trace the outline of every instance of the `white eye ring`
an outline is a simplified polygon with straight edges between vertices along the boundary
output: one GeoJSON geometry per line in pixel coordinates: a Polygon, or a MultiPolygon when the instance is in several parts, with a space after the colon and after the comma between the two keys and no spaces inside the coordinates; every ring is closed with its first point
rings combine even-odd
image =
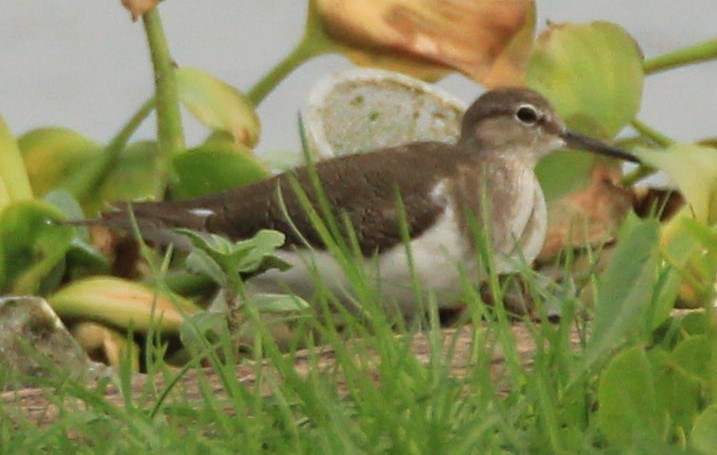
{"type": "Polygon", "coordinates": [[[540,120],[541,116],[539,112],[533,105],[529,104],[521,104],[516,110],[515,114],[515,118],[522,123],[526,125],[530,126],[534,125],[540,120]]]}

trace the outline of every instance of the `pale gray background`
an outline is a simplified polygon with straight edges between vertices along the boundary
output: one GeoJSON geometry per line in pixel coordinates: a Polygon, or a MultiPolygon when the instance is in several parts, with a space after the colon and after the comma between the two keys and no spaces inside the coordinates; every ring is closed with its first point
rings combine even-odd
{"type": "MultiPolygon", "coordinates": [[[[16,135],[42,125],[59,125],[73,128],[98,141],[106,142],[149,95],[152,89],[152,75],[141,22],[132,23],[118,0],[5,0],[0,15],[0,111],[16,135]]],[[[197,66],[214,73],[242,90],[248,89],[292,48],[302,35],[305,17],[305,2],[292,0],[167,0],[160,8],[174,58],[180,65],[197,66]]],[[[557,22],[586,22],[599,19],[613,21],[623,26],[638,40],[646,56],[650,57],[716,36],[717,0],[606,0],[594,1],[538,0],[539,30],[543,29],[546,20],[557,22]]],[[[648,77],[640,118],[681,141],[717,135],[717,63],[711,62],[648,77]]],[[[303,66],[268,97],[258,110],[264,126],[259,150],[298,150],[296,113],[305,100],[314,81],[329,71],[351,67],[350,63],[337,55],[314,60],[303,66]]],[[[452,76],[439,84],[469,103],[481,88],[459,76],[452,76]]],[[[190,144],[203,138],[205,131],[190,122],[188,136],[190,144]]],[[[154,123],[147,121],[137,137],[153,137],[154,123]]]]}

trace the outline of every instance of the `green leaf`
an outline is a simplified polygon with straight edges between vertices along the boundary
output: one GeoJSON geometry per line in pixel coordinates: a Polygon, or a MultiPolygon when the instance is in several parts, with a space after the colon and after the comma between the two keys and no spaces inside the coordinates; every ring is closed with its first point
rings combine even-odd
{"type": "Polygon", "coordinates": [[[56,209],[42,202],[32,200],[13,203],[5,209],[0,217],[0,249],[2,256],[0,260],[0,268],[2,272],[1,289],[19,294],[34,294],[45,292],[55,285],[59,277],[56,273],[58,267],[62,265],[63,259],[70,246],[73,236],[73,228],[54,222],[63,218],[56,209]]]}
{"type": "MultiPolygon", "coordinates": [[[[643,82],[642,55],[636,43],[629,34],[617,25],[601,21],[588,24],[553,24],[538,37],[535,48],[527,67],[526,84],[544,95],[550,100],[569,127],[589,135],[607,140],[613,137],[636,116],[640,106],[643,82]]],[[[545,189],[547,200],[554,200],[584,187],[590,182],[591,171],[595,163],[602,158],[587,154],[561,153],[548,157],[536,166],[536,173],[545,189]]]]}
{"type": "Polygon", "coordinates": [[[658,244],[660,223],[656,220],[648,220],[637,223],[629,233],[618,241],[616,249],[609,263],[599,278],[598,290],[592,334],[585,347],[584,358],[587,370],[622,343],[624,338],[646,328],[650,324],[641,324],[644,315],[653,298],[653,291],[658,278],[659,253],[658,244]]]}
{"type": "Polygon", "coordinates": [[[77,171],[86,167],[88,162],[101,153],[102,147],[98,144],[72,130],[64,128],[44,127],[27,132],[17,140],[33,189],[38,196],[42,196],[51,191],[59,188],[61,184],[77,171]]]}
{"type": "Polygon", "coordinates": [[[8,202],[25,199],[31,199],[33,195],[26,169],[19,150],[18,144],[9,128],[2,117],[0,115],[0,180],[2,183],[2,190],[0,190],[0,208],[4,207],[8,202]]]}
{"type": "MultiPolygon", "coordinates": [[[[248,273],[257,271],[265,260],[269,257],[280,247],[284,244],[285,239],[285,235],[281,232],[270,230],[260,230],[252,239],[239,242],[247,246],[251,245],[251,249],[247,249],[245,253],[236,258],[239,271],[241,272],[248,273]]],[[[287,263],[280,261],[283,265],[287,263]]]]}
{"type": "Polygon", "coordinates": [[[174,158],[172,165],[178,182],[172,184],[172,196],[176,199],[187,199],[216,193],[252,183],[269,177],[270,173],[249,148],[242,145],[234,144],[224,141],[214,141],[178,155],[174,158]]]}
{"type": "Polygon", "coordinates": [[[712,405],[705,409],[696,420],[693,428],[690,434],[689,445],[696,450],[706,455],[717,453],[717,405],[712,405]]]}
{"type": "Polygon", "coordinates": [[[176,231],[187,236],[196,248],[187,259],[188,266],[194,270],[206,275],[232,294],[237,293],[241,275],[256,274],[272,268],[284,270],[288,268],[289,264],[272,254],[286,241],[284,234],[276,231],[268,230],[261,230],[254,237],[234,243],[220,236],[201,234],[185,229],[177,229],[176,231]]]}
{"type": "Polygon", "coordinates": [[[159,154],[157,143],[153,141],[141,141],[129,145],[119,156],[107,175],[101,181],[101,186],[85,200],[80,200],[84,209],[90,215],[107,208],[109,202],[149,199],[160,199],[163,194],[165,186],[158,158],[159,154]]]}
{"type": "Polygon", "coordinates": [[[536,168],[536,175],[538,175],[545,197],[547,201],[555,201],[566,195],[571,194],[583,188],[590,183],[590,176],[595,164],[595,158],[592,154],[579,151],[575,151],[570,150],[551,154],[540,161],[536,168]],[[565,171],[569,169],[569,173],[565,171]]]}
{"type": "Polygon", "coordinates": [[[241,92],[212,75],[200,69],[188,67],[181,67],[176,72],[180,100],[201,123],[213,130],[225,131],[231,135],[236,142],[252,147],[258,142],[260,128],[259,120],[252,104],[241,92]]]}
{"type": "Polygon", "coordinates": [[[641,441],[652,441],[663,438],[666,425],[666,415],[659,407],[656,397],[654,381],[648,358],[642,346],[634,346],[619,353],[611,360],[600,377],[598,392],[599,407],[598,414],[598,424],[613,449],[618,450],[639,447],[641,441]]]}
{"type": "Polygon", "coordinates": [[[709,365],[710,352],[707,337],[702,335],[690,337],[680,342],[671,354],[660,350],[655,351],[661,355],[652,354],[653,372],[655,379],[656,394],[662,409],[666,410],[675,429],[679,433],[688,433],[700,411],[704,398],[705,389],[703,385],[706,379],[706,365],[709,365]]]}
{"type": "Polygon", "coordinates": [[[710,342],[713,341],[708,335],[696,335],[688,338],[680,342],[675,348],[672,355],[673,367],[679,368],[681,373],[687,378],[698,383],[707,385],[709,382],[709,370],[705,367],[711,363],[711,349],[710,342]]]}
{"type": "Polygon", "coordinates": [[[666,172],[677,186],[688,202],[696,219],[701,222],[712,224],[717,221],[717,150],[711,147],[694,144],[673,144],[662,152],[658,152],[650,150],[636,150],[635,153],[645,164],[666,172]]]}
{"type": "Polygon", "coordinates": [[[227,288],[228,284],[225,274],[220,264],[208,253],[204,250],[196,247],[188,256],[186,260],[186,265],[189,270],[196,273],[202,274],[206,276],[223,288],[227,288]]]}
{"type": "Polygon", "coordinates": [[[634,118],[639,109],[643,85],[642,54],[634,39],[618,25],[602,21],[586,24],[553,24],[538,37],[535,49],[528,65],[526,76],[527,85],[548,97],[569,126],[585,133],[607,139],[614,137],[622,128],[634,118]]]}
{"type": "MultiPolygon", "coordinates": [[[[91,239],[87,227],[81,226],[74,226],[75,235],[67,252],[65,262],[66,266],[65,275],[71,280],[84,276],[101,274],[109,272],[109,263],[107,257],[91,245],[91,239]]],[[[44,200],[62,213],[65,219],[75,220],[84,218],[83,212],[78,202],[69,192],[62,190],[48,192],[44,200]]]]}

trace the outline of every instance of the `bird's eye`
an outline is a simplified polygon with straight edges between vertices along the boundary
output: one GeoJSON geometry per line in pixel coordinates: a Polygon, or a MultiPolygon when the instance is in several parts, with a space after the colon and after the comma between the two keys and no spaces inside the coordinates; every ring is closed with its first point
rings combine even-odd
{"type": "Polygon", "coordinates": [[[540,115],[538,111],[535,107],[531,105],[526,104],[518,107],[515,115],[518,120],[526,125],[533,125],[537,123],[540,119],[540,115]]]}

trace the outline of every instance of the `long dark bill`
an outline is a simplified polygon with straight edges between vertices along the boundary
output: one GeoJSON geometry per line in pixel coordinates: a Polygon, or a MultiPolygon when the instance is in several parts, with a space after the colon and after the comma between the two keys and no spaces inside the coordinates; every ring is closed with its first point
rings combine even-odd
{"type": "Polygon", "coordinates": [[[639,164],[642,162],[637,157],[630,153],[619,148],[607,144],[598,140],[570,130],[565,130],[562,135],[568,147],[587,151],[639,164]]]}

